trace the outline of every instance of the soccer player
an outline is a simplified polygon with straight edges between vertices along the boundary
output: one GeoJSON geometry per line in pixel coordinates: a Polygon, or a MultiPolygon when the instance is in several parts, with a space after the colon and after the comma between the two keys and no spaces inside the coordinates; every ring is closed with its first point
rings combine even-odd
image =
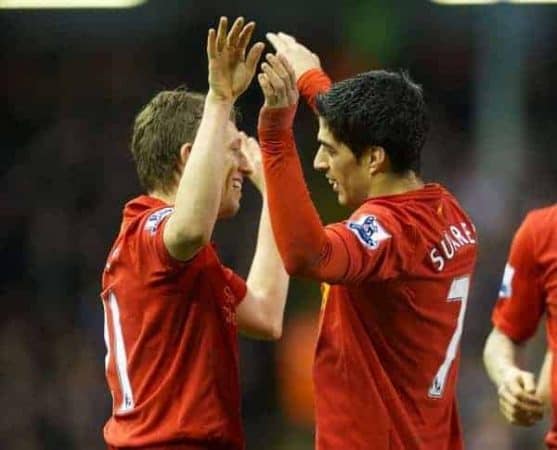
{"type": "Polygon", "coordinates": [[[278,56],[268,55],[258,79],[266,99],[259,118],[259,131],[271,219],[279,251],[289,274],[323,282],[322,314],[314,363],[316,414],[316,447],[320,450],[459,450],[463,446],[455,393],[459,356],[459,344],[477,249],[475,226],[454,197],[439,184],[424,184],[419,177],[420,154],[428,127],[422,90],[403,73],[371,71],[333,85],[327,92],[327,78],[317,65],[318,58],[287,35],[273,35],[278,56]],[[354,211],[346,221],[323,226],[305,185],[292,129],[298,96],[297,81],[305,95],[321,93],[308,99],[319,115],[318,148],[313,167],[324,173],[341,203],[354,211]]]}
{"type": "MultiPolygon", "coordinates": [[[[551,402],[554,407],[557,401],[555,383],[557,379],[552,355],[557,343],[557,325],[554,314],[557,302],[557,204],[550,207],[535,210],[529,213],[514,236],[504,273],[498,300],[493,312],[492,319],[494,327],[487,340],[484,351],[484,361],[488,374],[498,389],[500,411],[511,424],[530,426],[542,418],[544,411],[544,398],[551,391],[551,402]],[[532,337],[543,315],[547,317],[547,336],[549,352],[546,357],[538,385],[533,374],[520,368],[516,358],[518,347],[532,337]]],[[[557,449],[557,423],[554,418],[551,429],[545,437],[548,448],[557,449]]]]}
{"type": "Polygon", "coordinates": [[[244,24],[244,18],[237,19],[228,32],[227,18],[221,18],[217,31],[211,29],[208,34],[209,90],[206,96],[183,91],[163,91],[151,100],[136,117],[131,147],[140,180],[147,193],[126,203],[119,234],[110,252],[103,274],[102,298],[105,311],[105,337],[107,342],[106,375],[113,398],[113,412],[104,429],[104,437],[110,449],[127,448],[157,450],[243,450],[244,442],[241,420],[238,369],[237,328],[257,337],[274,339],[280,337],[288,280],[273,238],[265,197],[260,150],[256,141],[238,132],[232,119],[234,102],[252,81],[263,47],[261,42],[247,49],[255,23],[244,24]],[[246,282],[222,264],[210,241],[216,219],[232,217],[239,209],[243,180],[247,175],[263,193],[263,204],[254,259],[246,282]]]}

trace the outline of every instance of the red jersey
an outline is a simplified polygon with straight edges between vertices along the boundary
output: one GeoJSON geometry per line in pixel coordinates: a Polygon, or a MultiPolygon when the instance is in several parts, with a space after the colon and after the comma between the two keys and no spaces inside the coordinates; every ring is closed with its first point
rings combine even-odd
{"type": "Polygon", "coordinates": [[[455,391],[459,361],[459,344],[477,249],[474,226],[452,195],[438,185],[426,185],[425,188],[403,194],[376,198],[366,202],[346,222],[328,226],[326,230],[344,243],[350,256],[350,264],[343,278],[324,290],[321,324],[314,363],[317,423],[317,449],[384,449],[457,450],[463,448],[455,391]]]}
{"type": "MultiPolygon", "coordinates": [[[[271,220],[278,248],[288,270],[293,273],[325,282],[321,323],[314,364],[317,432],[316,445],[318,450],[459,450],[463,446],[457,410],[455,388],[459,362],[459,346],[470,283],[476,260],[477,249],[475,227],[452,195],[435,183],[404,194],[369,199],[345,222],[323,227],[305,185],[291,126],[296,108],[264,109],[260,113],[259,130],[271,220]]],[[[314,79],[326,90],[327,80],[322,72],[313,69],[299,79],[301,93],[308,96],[311,106],[320,88],[311,83],[314,79]]]]}
{"type": "MultiPolygon", "coordinates": [[[[533,335],[543,314],[547,315],[547,337],[550,349],[557,354],[557,204],[547,208],[535,210],[529,213],[515,235],[511,246],[509,258],[505,268],[498,301],[495,307],[492,318],[494,326],[517,343],[525,341],[533,335]]],[[[557,411],[557,375],[556,362],[554,362],[551,371],[552,410],[557,411]]],[[[554,414],[552,427],[546,437],[547,448],[557,449],[557,422],[554,414]]]]}
{"type": "Polygon", "coordinates": [[[106,376],[113,399],[113,414],[104,427],[104,438],[109,445],[117,447],[149,447],[167,444],[184,444],[175,449],[208,448],[244,449],[244,441],[241,423],[235,309],[246,293],[246,285],[242,279],[221,264],[213,246],[205,246],[189,262],[180,262],[170,256],[163,242],[163,228],[173,208],[152,197],[142,196],[131,201],[125,206],[121,229],[109,255],[103,274],[102,297],[105,314],[105,338],[107,345],[106,376]]]}

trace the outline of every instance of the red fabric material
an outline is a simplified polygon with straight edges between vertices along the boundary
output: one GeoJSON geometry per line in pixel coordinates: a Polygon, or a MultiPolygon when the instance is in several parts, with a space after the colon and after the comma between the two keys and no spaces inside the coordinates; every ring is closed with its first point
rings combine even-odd
{"type": "Polygon", "coordinates": [[[448,299],[456,283],[462,281],[467,288],[475,266],[477,249],[474,225],[453,196],[439,185],[427,185],[421,189],[403,194],[370,199],[359,208],[348,221],[323,227],[306,188],[291,129],[294,108],[264,110],[260,114],[259,128],[271,220],[279,251],[288,271],[294,274],[332,283],[323,302],[320,328],[314,363],[314,379],[316,402],[316,444],[318,450],[350,449],[355,450],[461,450],[463,445],[455,392],[459,361],[458,339],[454,342],[455,354],[448,367],[437,397],[431,395],[458,327],[465,305],[462,283],[457,284],[459,297],[448,299]],[[361,228],[366,224],[371,227],[360,235],[361,228]]]}
{"type": "MultiPolygon", "coordinates": [[[[504,278],[499,298],[493,312],[492,319],[494,326],[516,342],[522,342],[533,336],[543,315],[547,317],[546,326],[548,345],[555,353],[557,349],[557,204],[550,207],[535,210],[529,213],[515,234],[509,254],[506,271],[512,271],[512,276],[508,275],[504,278]]],[[[557,409],[557,366],[555,357],[551,372],[552,411],[557,409]]],[[[545,439],[548,448],[557,449],[557,421],[554,414],[551,428],[545,439]]]]}
{"type": "Polygon", "coordinates": [[[319,94],[327,92],[331,88],[332,82],[326,73],[321,69],[310,69],[303,74],[297,81],[297,86],[301,94],[312,109],[317,113],[316,108],[316,99],[319,94]]]}
{"type": "Polygon", "coordinates": [[[206,442],[236,450],[245,448],[240,415],[237,336],[235,309],[247,292],[245,282],[231,270],[223,266],[211,244],[204,247],[188,262],[177,261],[169,255],[163,241],[163,228],[173,209],[153,197],[141,196],[126,204],[121,230],[111,250],[103,275],[102,297],[105,310],[110,348],[106,376],[114,400],[113,414],[104,427],[104,436],[107,444],[117,447],[148,447],[171,442],[182,445],[192,442],[206,442]],[[131,392],[128,399],[134,406],[122,412],[123,393],[122,370],[127,371],[131,392]],[[118,329],[121,333],[126,358],[123,367],[117,356],[118,329]],[[120,313],[115,315],[115,303],[120,313]]]}

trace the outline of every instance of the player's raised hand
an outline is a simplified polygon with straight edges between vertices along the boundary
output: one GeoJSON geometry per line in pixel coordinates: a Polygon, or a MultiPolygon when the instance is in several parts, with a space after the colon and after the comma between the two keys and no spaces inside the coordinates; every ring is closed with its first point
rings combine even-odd
{"type": "Polygon", "coordinates": [[[277,52],[283,55],[288,60],[294,71],[296,80],[300,78],[306,71],[316,68],[321,68],[319,57],[302,44],[298,43],[294,37],[285,33],[280,32],[278,33],[267,33],[266,36],[277,52]]]}
{"type": "Polygon", "coordinates": [[[274,55],[272,54],[266,54],[266,62],[261,64],[262,72],[258,76],[258,80],[264,95],[265,99],[264,107],[273,108],[279,108],[292,106],[297,104],[299,97],[294,70],[285,57],[281,54],[274,55]]]}
{"type": "Polygon", "coordinates": [[[249,174],[249,178],[250,180],[260,192],[264,192],[264,187],[265,189],[261,150],[256,139],[247,135],[243,132],[240,132],[241,144],[241,151],[248,162],[251,170],[249,174]]]}
{"type": "Polygon", "coordinates": [[[500,386],[498,392],[500,409],[503,415],[511,424],[523,426],[530,426],[543,418],[544,410],[544,406],[543,402],[536,394],[536,386],[535,379],[533,374],[513,367],[509,369],[500,386]]]}
{"type": "Polygon", "coordinates": [[[258,62],[264,48],[264,44],[259,42],[253,45],[248,52],[248,48],[255,26],[255,22],[244,23],[244,17],[237,18],[228,32],[228,21],[227,17],[221,17],[216,31],[211,28],[208,33],[207,50],[209,69],[209,94],[220,100],[234,101],[246,90],[254,76],[258,62]]]}

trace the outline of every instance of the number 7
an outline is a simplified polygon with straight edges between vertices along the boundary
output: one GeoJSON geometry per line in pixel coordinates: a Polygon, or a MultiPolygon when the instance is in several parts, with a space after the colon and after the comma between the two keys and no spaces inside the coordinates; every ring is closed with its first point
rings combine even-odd
{"type": "Polygon", "coordinates": [[[469,292],[470,280],[470,276],[465,276],[453,279],[452,283],[450,287],[447,299],[448,302],[460,301],[461,305],[456,328],[448,346],[445,359],[439,368],[429,390],[429,397],[436,398],[442,397],[443,392],[448,374],[457,352],[460,340],[462,334],[463,324],[469,292]]]}

